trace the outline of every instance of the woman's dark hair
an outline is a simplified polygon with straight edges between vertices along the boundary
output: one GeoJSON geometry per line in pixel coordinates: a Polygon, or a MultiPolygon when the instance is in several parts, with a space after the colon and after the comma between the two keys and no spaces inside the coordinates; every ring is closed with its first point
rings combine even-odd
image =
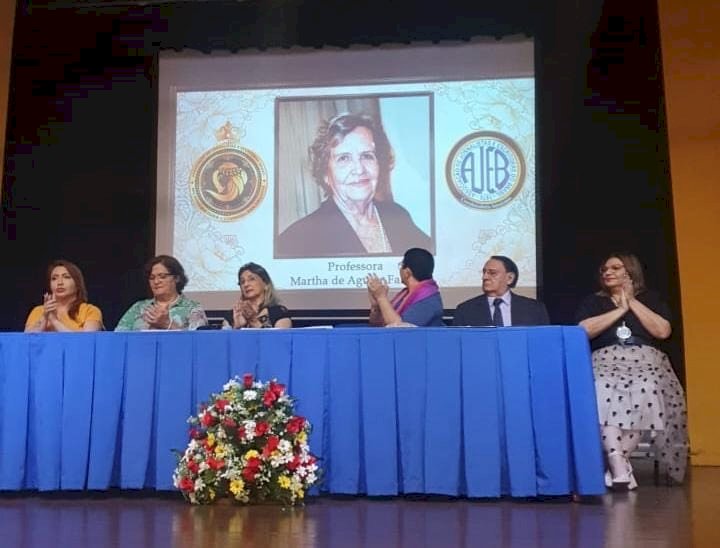
{"type": "Polygon", "coordinates": [[[513,260],[506,256],[498,255],[494,255],[489,258],[492,260],[497,260],[503,263],[506,271],[514,274],[513,281],[507,286],[511,288],[516,287],[519,277],[519,270],[516,264],[513,260]]]}
{"type": "Polygon", "coordinates": [[[176,277],[176,291],[180,294],[189,281],[181,264],[176,258],[168,255],[159,255],[149,260],[145,265],[144,270],[145,278],[148,279],[151,274],[152,268],[157,264],[162,264],[168,271],[172,275],[176,277]]]}
{"type": "Polygon", "coordinates": [[[616,258],[621,261],[630,279],[632,280],[635,293],[640,293],[646,289],[642,265],[636,255],[626,252],[615,252],[607,255],[602,261],[598,270],[598,281],[601,289],[600,294],[607,294],[604,286],[602,273],[605,263],[612,258],[616,258]]]}
{"type": "Polygon", "coordinates": [[[405,252],[402,263],[403,267],[410,269],[414,278],[419,281],[426,280],[432,278],[434,267],[434,258],[430,252],[421,248],[411,248],[405,252]]]}
{"type": "Polygon", "coordinates": [[[260,265],[252,262],[250,262],[241,266],[238,272],[238,285],[241,285],[241,277],[244,272],[249,271],[259,277],[266,284],[264,297],[261,309],[279,304],[279,300],[276,294],[273,283],[266,269],[260,265]]]}
{"type": "Polygon", "coordinates": [[[64,260],[56,260],[51,263],[47,270],[47,283],[48,291],[51,291],[51,279],[53,270],[57,267],[64,267],[68,272],[75,284],[76,288],[76,296],[74,301],[68,308],[68,316],[76,321],[80,305],[88,301],[87,291],[82,272],[74,263],[64,260]]]}
{"type": "Polygon", "coordinates": [[[332,149],[338,145],[347,135],[359,127],[367,128],[372,134],[375,146],[375,153],[379,165],[378,183],[374,199],[378,201],[392,201],[393,199],[390,181],[390,173],[395,165],[394,153],[387,136],[381,124],[366,114],[357,114],[343,113],[321,124],[317,131],[317,135],[313,143],[309,148],[309,157],[313,179],[322,187],[327,196],[331,196],[332,191],[325,181],[332,149]]]}

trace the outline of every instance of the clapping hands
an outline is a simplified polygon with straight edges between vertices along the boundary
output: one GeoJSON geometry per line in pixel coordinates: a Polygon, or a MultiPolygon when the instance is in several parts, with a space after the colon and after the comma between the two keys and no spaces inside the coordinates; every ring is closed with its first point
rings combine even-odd
{"type": "Polygon", "coordinates": [[[169,306],[158,303],[151,303],[144,311],[142,315],[143,319],[151,328],[158,329],[169,329],[171,325],[171,320],[169,316],[169,306]]]}
{"type": "Polygon", "coordinates": [[[258,312],[250,302],[246,300],[239,300],[233,307],[233,321],[235,329],[250,326],[257,318],[258,312]]]}
{"type": "Polygon", "coordinates": [[[372,304],[376,304],[378,299],[388,296],[389,288],[386,281],[375,274],[373,273],[367,275],[367,286],[370,300],[372,304]]]}

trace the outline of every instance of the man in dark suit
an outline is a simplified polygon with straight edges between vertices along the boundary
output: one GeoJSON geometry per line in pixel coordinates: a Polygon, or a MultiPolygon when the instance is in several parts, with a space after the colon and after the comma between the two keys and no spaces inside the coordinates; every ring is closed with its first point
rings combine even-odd
{"type": "Polygon", "coordinates": [[[496,255],[491,257],[485,264],[482,273],[482,282],[483,294],[466,301],[457,306],[454,317],[453,326],[522,326],[545,325],[549,324],[549,318],[545,305],[538,301],[513,293],[510,289],[516,286],[519,275],[517,265],[508,257],[496,255]]]}

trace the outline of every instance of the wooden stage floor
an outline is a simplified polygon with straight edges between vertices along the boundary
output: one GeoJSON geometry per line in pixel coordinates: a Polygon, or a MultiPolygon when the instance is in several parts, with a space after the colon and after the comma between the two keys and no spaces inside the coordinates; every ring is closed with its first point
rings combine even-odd
{"type": "Polygon", "coordinates": [[[113,546],[144,547],[344,547],[549,547],[635,547],[649,548],[720,547],[720,468],[693,468],[685,486],[654,486],[650,471],[641,470],[639,490],[629,493],[611,493],[587,501],[573,502],[563,498],[543,501],[506,499],[500,501],[432,498],[399,498],[383,499],[323,497],[313,498],[302,508],[286,509],[274,506],[239,507],[225,504],[206,507],[192,507],[175,495],[158,496],[151,493],[68,494],[0,493],[0,547],[96,547],[113,546]]]}

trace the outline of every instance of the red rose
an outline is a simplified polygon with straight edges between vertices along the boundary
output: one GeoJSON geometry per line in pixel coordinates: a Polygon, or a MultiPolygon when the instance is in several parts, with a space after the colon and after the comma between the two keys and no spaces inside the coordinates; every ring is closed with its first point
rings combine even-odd
{"type": "Polygon", "coordinates": [[[222,469],[225,465],[224,461],[221,459],[216,459],[213,457],[209,457],[207,460],[208,467],[213,470],[218,470],[222,469]]]}
{"type": "Polygon", "coordinates": [[[223,421],[223,425],[228,428],[233,428],[237,427],[237,423],[234,419],[230,417],[226,417],[223,421]]]}
{"type": "Polygon", "coordinates": [[[248,460],[245,467],[242,472],[243,478],[247,481],[254,481],[255,477],[259,472],[261,464],[260,460],[256,457],[253,457],[248,460]]]}
{"type": "Polygon", "coordinates": [[[245,437],[246,431],[244,426],[240,426],[237,430],[237,436],[239,439],[243,439],[245,437]]]}
{"type": "Polygon", "coordinates": [[[215,402],[215,407],[218,411],[223,412],[225,408],[229,403],[229,401],[224,399],[220,399],[215,402]]]}
{"type": "Polygon", "coordinates": [[[250,389],[252,387],[253,379],[253,375],[248,373],[247,373],[243,375],[243,384],[246,389],[250,389]]]}
{"type": "Polygon", "coordinates": [[[300,466],[301,462],[299,455],[294,455],[293,460],[286,464],[288,470],[293,471],[293,472],[300,466]]]}
{"type": "Polygon", "coordinates": [[[187,477],[182,477],[180,480],[179,485],[179,489],[183,491],[193,491],[194,487],[194,481],[191,479],[187,477]]]}
{"type": "Polygon", "coordinates": [[[262,436],[266,434],[269,430],[269,426],[267,422],[258,422],[256,425],[255,431],[257,436],[262,436]]]}
{"type": "Polygon", "coordinates": [[[246,482],[253,482],[257,473],[254,469],[251,469],[247,467],[243,469],[242,474],[243,477],[246,482]]]}
{"type": "Polygon", "coordinates": [[[189,460],[187,464],[187,468],[191,473],[196,474],[197,474],[199,470],[199,466],[197,462],[194,460],[189,460]]]}
{"type": "Polygon", "coordinates": [[[271,454],[271,453],[277,449],[279,442],[279,436],[270,436],[267,441],[266,445],[263,449],[263,457],[268,458],[271,454]]]}
{"type": "Polygon", "coordinates": [[[276,400],[277,400],[277,395],[276,397],[275,393],[268,389],[268,390],[265,391],[263,398],[263,404],[267,407],[271,407],[276,400]]]}
{"type": "Polygon", "coordinates": [[[195,428],[191,428],[189,431],[189,436],[193,439],[201,439],[203,436],[203,434],[199,429],[195,428]]]}
{"type": "Polygon", "coordinates": [[[215,417],[214,417],[208,412],[206,412],[202,415],[201,420],[201,424],[206,427],[208,427],[212,426],[215,422],[215,417]]]}
{"type": "Polygon", "coordinates": [[[300,432],[304,428],[305,424],[305,418],[298,416],[292,416],[288,422],[286,429],[288,433],[292,434],[296,434],[300,432]]]}
{"type": "Polygon", "coordinates": [[[283,384],[277,383],[273,381],[272,380],[269,384],[269,390],[273,392],[274,393],[276,397],[279,397],[283,394],[285,387],[283,384]]]}

